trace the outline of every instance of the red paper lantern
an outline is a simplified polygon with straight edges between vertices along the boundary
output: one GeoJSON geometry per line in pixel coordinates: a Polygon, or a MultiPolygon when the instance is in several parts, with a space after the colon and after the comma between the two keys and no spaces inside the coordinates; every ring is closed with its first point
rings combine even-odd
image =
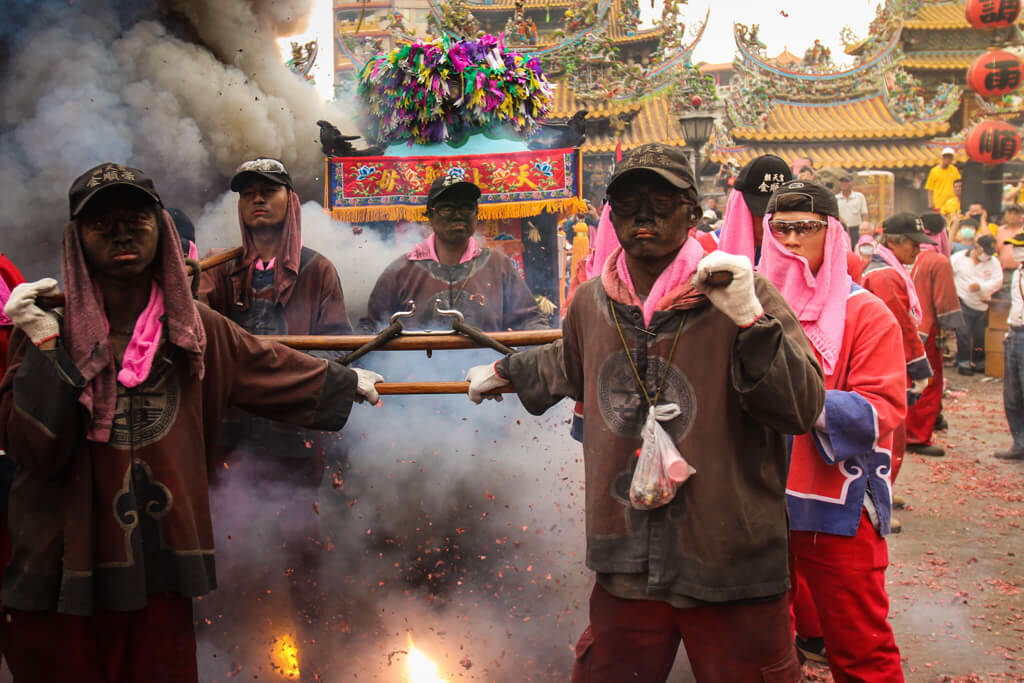
{"type": "Polygon", "coordinates": [[[968,133],[966,140],[966,150],[969,158],[974,161],[985,164],[1000,164],[1014,159],[1021,148],[1021,136],[1019,130],[1011,124],[998,120],[985,120],[974,126],[968,133]]]}
{"type": "Polygon", "coordinates": [[[994,50],[979,56],[972,64],[968,70],[967,77],[967,83],[973,90],[984,97],[1001,96],[1016,90],[1024,80],[1024,64],[1015,54],[1002,50],[994,50]]]}
{"type": "Polygon", "coordinates": [[[965,16],[970,25],[979,29],[996,29],[1010,27],[1016,22],[1021,10],[1021,0],[968,0],[965,7],[965,16]]]}

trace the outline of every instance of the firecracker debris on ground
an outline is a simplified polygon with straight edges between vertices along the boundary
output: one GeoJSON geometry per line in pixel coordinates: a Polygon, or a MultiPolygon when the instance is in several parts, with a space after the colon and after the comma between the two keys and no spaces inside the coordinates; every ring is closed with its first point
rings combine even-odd
{"type": "MultiPolygon", "coordinates": [[[[943,413],[949,423],[948,431],[936,432],[934,443],[946,449],[945,458],[930,458],[908,453],[893,492],[907,500],[907,508],[893,513],[903,526],[902,534],[888,536],[890,566],[886,577],[891,605],[890,614],[908,683],[980,683],[1024,681],[1024,461],[996,460],[994,452],[1009,449],[1011,442],[1003,408],[1001,379],[978,376],[964,377],[947,370],[947,387],[943,413]]],[[[804,666],[806,681],[833,681],[826,668],[804,666]]]]}

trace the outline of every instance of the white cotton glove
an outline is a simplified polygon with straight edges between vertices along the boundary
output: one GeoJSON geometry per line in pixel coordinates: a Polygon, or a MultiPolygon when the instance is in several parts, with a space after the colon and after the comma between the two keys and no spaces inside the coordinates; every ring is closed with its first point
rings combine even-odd
{"type": "Polygon", "coordinates": [[[922,394],[929,382],[928,377],[923,379],[917,379],[911,381],[911,386],[909,390],[911,394],[922,394]]]}
{"type": "Polygon", "coordinates": [[[721,251],[716,251],[707,255],[699,262],[693,282],[696,288],[707,296],[713,305],[726,315],[739,327],[747,328],[763,315],[763,308],[755,294],[753,278],[753,271],[750,261],[746,256],[729,254],[721,251]],[[705,281],[710,273],[724,270],[731,272],[733,276],[732,282],[727,286],[711,287],[705,281]]]}
{"type": "MultiPolygon", "coordinates": [[[[470,382],[468,392],[469,399],[479,405],[485,397],[484,394],[509,384],[509,380],[500,377],[495,368],[496,363],[474,366],[468,371],[465,379],[470,382]]],[[[500,401],[502,401],[501,395],[485,396],[500,401]]]]}
{"type": "Polygon", "coordinates": [[[384,382],[383,376],[375,372],[359,368],[352,368],[357,375],[357,383],[356,392],[358,396],[363,398],[372,405],[376,404],[379,400],[379,396],[374,386],[378,382],[384,382]]]}
{"type": "Polygon", "coordinates": [[[18,285],[12,290],[4,312],[14,325],[19,328],[37,345],[46,340],[59,336],[59,325],[57,315],[53,312],[44,310],[35,303],[38,296],[59,294],[58,282],[52,278],[44,278],[35,282],[27,282],[18,285]]]}

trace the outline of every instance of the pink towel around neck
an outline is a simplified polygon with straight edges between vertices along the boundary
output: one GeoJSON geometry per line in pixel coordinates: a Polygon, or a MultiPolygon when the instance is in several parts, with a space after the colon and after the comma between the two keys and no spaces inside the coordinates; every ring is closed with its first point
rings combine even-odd
{"type": "MultiPolygon", "coordinates": [[[[436,234],[431,234],[427,239],[413,247],[406,258],[410,261],[431,260],[439,263],[436,248],[436,234]]],[[[482,249],[479,245],[475,237],[471,236],[468,241],[466,249],[460,258],[460,264],[470,261],[481,253],[482,249]]]]}
{"type": "Polygon", "coordinates": [[[875,253],[878,256],[896,271],[903,280],[907,290],[910,306],[910,310],[916,321],[920,321],[923,314],[923,310],[912,279],[905,266],[900,262],[892,251],[886,246],[880,244],[876,246],[875,253]]]}
{"type": "Polygon", "coordinates": [[[603,272],[608,259],[620,246],[615,230],[610,217],[611,209],[607,202],[602,209],[595,238],[591,241],[592,251],[586,265],[587,280],[598,276],[603,272]]]}
{"type": "Polygon", "coordinates": [[[163,292],[154,279],[148,304],[136,321],[131,340],[125,350],[117,379],[125,387],[132,388],[142,383],[148,376],[161,341],[163,326],[161,319],[164,314],[164,303],[163,292]]]}
{"type": "Polygon", "coordinates": [[[764,233],[761,260],[756,270],[773,283],[796,314],[810,342],[821,356],[823,369],[826,375],[833,375],[842,345],[847,301],[851,291],[852,281],[847,269],[848,237],[842,224],[833,217],[829,217],[824,252],[824,260],[816,275],[812,273],[805,259],[787,250],[767,227],[770,214],[763,218],[764,233]]]}
{"type": "Polygon", "coordinates": [[[625,252],[621,247],[609,258],[609,263],[614,263],[618,277],[625,286],[632,300],[629,302],[642,308],[645,325],[649,325],[654,313],[659,310],[665,310],[681,286],[689,284],[700,260],[706,252],[696,239],[687,239],[675,258],[658,277],[645,300],[641,301],[633,283],[627,266],[625,252]]]}
{"type": "Polygon", "coordinates": [[[754,238],[753,216],[745,201],[741,191],[733,190],[729,196],[718,241],[720,250],[731,254],[748,256],[752,264],[756,264],[756,246],[754,238]]]}

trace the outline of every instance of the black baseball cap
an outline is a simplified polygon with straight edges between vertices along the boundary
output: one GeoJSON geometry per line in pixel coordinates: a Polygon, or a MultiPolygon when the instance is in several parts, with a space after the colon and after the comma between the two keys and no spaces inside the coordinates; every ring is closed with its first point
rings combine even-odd
{"type": "Polygon", "coordinates": [[[753,159],[741,169],[735,180],[733,188],[741,191],[745,201],[752,214],[762,216],[769,212],[767,208],[768,202],[772,194],[780,185],[793,179],[793,175],[789,165],[778,156],[767,154],[753,159]]]}
{"type": "Polygon", "coordinates": [[[934,245],[937,243],[925,234],[924,225],[922,219],[911,213],[905,212],[896,214],[885,219],[882,224],[884,235],[898,235],[906,237],[919,244],[927,244],[934,245]]]}
{"type": "Polygon", "coordinates": [[[994,255],[997,249],[995,237],[990,234],[984,234],[977,238],[976,242],[977,246],[980,246],[984,252],[989,255],[994,255]]]}
{"type": "MultiPolygon", "coordinates": [[[[823,186],[813,181],[796,179],[781,183],[768,198],[765,210],[765,215],[776,213],[776,207],[780,198],[784,196],[798,198],[798,203],[786,206],[786,211],[805,211],[833,217],[838,219],[838,205],[834,194],[823,186]]],[[[751,212],[757,214],[752,207],[751,212]]]]}
{"type": "Polygon", "coordinates": [[[143,170],[114,163],[107,162],[93,168],[80,175],[72,184],[69,190],[70,219],[76,218],[90,201],[100,192],[115,187],[125,187],[135,189],[159,205],[163,205],[152,180],[143,170]]]}
{"type": "Polygon", "coordinates": [[[695,179],[687,157],[680,149],[659,143],[648,143],[634,149],[617,164],[606,188],[606,193],[611,193],[614,186],[627,174],[638,171],[648,171],[656,174],[675,187],[684,191],[684,195],[697,201],[698,195],[695,179]]]}
{"type": "Polygon", "coordinates": [[[931,211],[921,214],[920,216],[925,232],[930,235],[935,235],[940,234],[945,229],[947,224],[945,218],[938,212],[931,211]]]}
{"type": "Polygon", "coordinates": [[[166,210],[171,217],[181,239],[183,250],[187,252],[188,248],[187,242],[191,242],[195,243],[195,230],[194,225],[188,215],[182,210],[178,208],[167,208],[166,210]]]}
{"type": "Polygon", "coordinates": [[[259,157],[240,164],[230,182],[230,190],[240,192],[246,181],[252,177],[259,177],[284,186],[293,189],[292,181],[286,168],[281,160],[265,157],[259,157]]]}
{"type": "Polygon", "coordinates": [[[426,203],[427,207],[431,207],[441,200],[444,195],[463,196],[469,195],[473,200],[478,200],[482,193],[478,186],[466,179],[462,168],[451,168],[446,174],[435,179],[429,188],[426,203]]]}

